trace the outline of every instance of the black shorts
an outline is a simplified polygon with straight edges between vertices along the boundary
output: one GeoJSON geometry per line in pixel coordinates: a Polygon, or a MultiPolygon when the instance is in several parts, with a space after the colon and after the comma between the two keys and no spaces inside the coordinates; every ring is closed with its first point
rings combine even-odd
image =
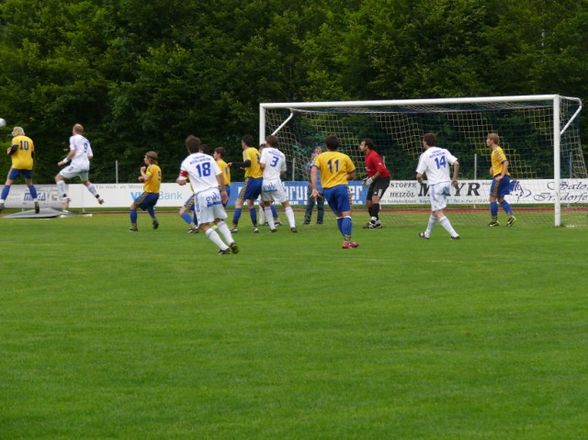
{"type": "Polygon", "coordinates": [[[390,183],[390,177],[383,177],[375,179],[368,189],[366,200],[371,200],[372,196],[375,195],[382,199],[385,192],[388,188],[390,183]]]}

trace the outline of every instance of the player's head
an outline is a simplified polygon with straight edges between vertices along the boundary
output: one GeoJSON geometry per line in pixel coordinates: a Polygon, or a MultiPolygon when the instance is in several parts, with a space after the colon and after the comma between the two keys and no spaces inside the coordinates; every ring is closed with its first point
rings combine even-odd
{"type": "Polygon", "coordinates": [[[486,142],[487,146],[499,145],[500,143],[500,138],[498,134],[496,133],[489,133],[487,136],[486,142]]]}
{"type": "Polygon", "coordinates": [[[222,159],[224,159],[225,153],[225,149],[222,147],[216,147],[214,151],[214,155],[215,160],[222,159]]]}
{"type": "Polygon", "coordinates": [[[313,150],[311,157],[315,157],[322,153],[322,147],[320,146],[316,146],[313,150]]]}
{"type": "Polygon", "coordinates": [[[258,149],[260,152],[268,145],[264,142],[260,144],[258,149]]]}
{"type": "Polygon", "coordinates": [[[189,153],[194,153],[198,152],[201,146],[201,139],[193,135],[188,135],[186,139],[185,140],[185,145],[189,153]]]}
{"type": "Polygon", "coordinates": [[[247,134],[242,137],[241,142],[242,147],[245,149],[253,146],[255,142],[254,137],[251,135],[247,134]]]}
{"type": "Polygon", "coordinates": [[[150,163],[157,163],[158,159],[158,154],[154,151],[149,151],[145,153],[145,160],[149,162],[150,163]]]}
{"type": "Polygon", "coordinates": [[[325,140],[325,144],[328,150],[331,151],[335,151],[338,149],[339,145],[339,141],[337,137],[338,136],[332,135],[328,135],[325,140]]]}
{"type": "Polygon", "coordinates": [[[15,126],[12,131],[12,136],[20,136],[25,135],[24,129],[22,127],[16,126],[15,126]]]}
{"type": "Polygon", "coordinates": [[[75,136],[75,134],[79,134],[80,135],[84,133],[84,128],[81,124],[77,123],[73,125],[72,132],[75,136]]]}
{"type": "Polygon", "coordinates": [[[375,146],[373,140],[370,138],[364,138],[361,142],[359,146],[360,151],[362,152],[366,152],[370,150],[375,150],[375,146]]]}
{"type": "Polygon", "coordinates": [[[267,146],[275,148],[279,147],[278,146],[278,137],[274,135],[270,135],[266,137],[266,142],[267,146]]]}
{"type": "Polygon", "coordinates": [[[436,145],[436,138],[435,134],[431,133],[428,133],[424,134],[422,139],[423,147],[425,148],[432,147],[436,145]]]}

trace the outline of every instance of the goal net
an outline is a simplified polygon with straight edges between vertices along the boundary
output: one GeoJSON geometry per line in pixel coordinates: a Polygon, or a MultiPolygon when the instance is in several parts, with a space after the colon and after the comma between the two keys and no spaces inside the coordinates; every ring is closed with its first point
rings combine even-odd
{"type": "MultiPolygon", "coordinates": [[[[357,147],[363,138],[370,137],[392,173],[391,185],[381,201],[384,221],[395,221],[400,215],[426,211],[429,207],[426,185],[422,186],[415,182],[415,168],[422,149],[421,136],[428,131],[436,134],[438,146],[449,149],[460,161],[460,187],[450,198],[451,215],[477,222],[486,221],[488,212],[490,151],[485,142],[488,133],[497,133],[508,158],[511,177],[516,181],[508,198],[518,218],[529,222],[560,225],[586,225],[588,204],[588,173],[580,139],[579,116],[582,106],[581,99],[554,95],[532,95],[526,96],[342,102],[260,103],[260,142],[269,134],[276,134],[288,161],[287,180],[302,181],[309,179],[308,166],[312,150],[317,146],[323,146],[325,137],[331,134],[337,135],[341,144],[340,150],[350,156],[356,165],[358,182],[351,182],[354,205],[365,204],[365,189],[361,188],[360,178],[365,177],[363,156],[357,147]]],[[[356,215],[366,211],[360,209],[356,215]]]]}

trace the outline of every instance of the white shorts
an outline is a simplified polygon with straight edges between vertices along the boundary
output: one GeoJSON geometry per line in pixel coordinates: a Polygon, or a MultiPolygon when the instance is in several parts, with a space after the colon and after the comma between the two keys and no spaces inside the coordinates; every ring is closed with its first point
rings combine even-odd
{"type": "Polygon", "coordinates": [[[195,211],[197,218],[198,225],[214,222],[215,219],[220,219],[224,220],[227,216],[223,206],[220,194],[218,188],[211,188],[209,189],[198,193],[194,195],[195,205],[195,211]]]}
{"type": "Polygon", "coordinates": [[[83,168],[76,166],[72,164],[62,169],[59,174],[66,179],[70,179],[77,176],[84,182],[89,180],[89,168],[83,168]]]}
{"type": "Polygon", "coordinates": [[[443,182],[430,186],[430,194],[431,211],[438,211],[446,208],[447,204],[447,199],[450,195],[450,186],[451,186],[449,182],[443,182]]]}
{"type": "Polygon", "coordinates": [[[281,180],[274,180],[268,181],[264,180],[262,183],[261,197],[263,201],[271,201],[279,203],[289,202],[288,194],[281,180]]]}

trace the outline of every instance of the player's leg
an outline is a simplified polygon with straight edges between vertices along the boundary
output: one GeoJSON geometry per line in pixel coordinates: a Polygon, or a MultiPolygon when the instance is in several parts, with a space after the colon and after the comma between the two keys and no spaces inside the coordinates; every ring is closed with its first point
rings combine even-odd
{"type": "Polygon", "coordinates": [[[79,173],[80,178],[88,190],[97,200],[100,205],[101,205],[105,202],[104,201],[100,196],[95,186],[92,182],[89,181],[88,176],[88,171],[83,171],[79,173]]]}
{"type": "Polygon", "coordinates": [[[232,220],[233,227],[230,231],[234,233],[238,232],[238,225],[242,210],[242,207],[245,199],[245,195],[249,181],[249,179],[246,179],[243,186],[240,191],[235,202],[235,207],[232,220]]]}
{"type": "Polygon", "coordinates": [[[130,225],[129,231],[133,232],[137,232],[138,231],[137,222],[137,216],[138,218],[137,210],[139,206],[136,201],[131,204],[129,214],[131,226],[130,225]]]}
{"type": "Polygon", "coordinates": [[[37,192],[35,186],[33,185],[32,178],[32,171],[29,171],[25,176],[25,182],[29,190],[30,195],[33,200],[35,213],[39,214],[40,210],[40,206],[39,205],[37,192]]]}
{"type": "Polygon", "coordinates": [[[501,182],[500,188],[498,196],[498,202],[504,211],[509,217],[507,221],[506,226],[512,226],[516,220],[516,218],[513,214],[513,211],[511,206],[505,198],[506,195],[510,194],[511,181],[509,176],[504,176],[501,182]]]}
{"type": "Polygon", "coordinates": [[[288,200],[285,200],[285,201],[281,203],[284,208],[285,212],[289,225],[291,231],[293,232],[297,232],[297,231],[294,212],[288,200]]]}
{"type": "Polygon", "coordinates": [[[55,176],[55,180],[63,205],[63,209],[67,210],[69,207],[70,198],[68,197],[66,184],[65,179],[72,178],[76,174],[72,172],[73,168],[72,166],[67,166],[69,167],[64,168],[55,176]]]}
{"type": "Polygon", "coordinates": [[[18,177],[18,170],[11,168],[9,172],[0,196],[0,211],[4,210],[6,200],[10,191],[11,186],[14,182],[14,178],[11,177],[17,175],[18,177]]]}
{"type": "Polygon", "coordinates": [[[271,211],[272,200],[270,196],[262,192],[262,199],[261,203],[263,207],[263,211],[267,222],[271,232],[276,232],[277,230],[275,223],[274,218],[271,211]]]}
{"type": "Polygon", "coordinates": [[[317,205],[317,209],[318,207],[318,202],[311,196],[312,192],[312,189],[310,185],[307,188],[307,199],[305,209],[304,220],[303,224],[304,222],[305,225],[310,224],[312,216],[312,212],[316,201],[317,205]]]}
{"type": "MultiPolygon", "coordinates": [[[[215,212],[214,205],[209,207],[206,198],[210,196],[210,195],[213,190],[199,192],[195,197],[196,213],[198,217],[199,224],[198,225],[207,238],[219,248],[218,254],[223,255],[230,254],[230,247],[222,240],[220,236],[214,228],[210,227],[213,222],[215,222],[215,212]]],[[[224,229],[222,224],[220,228],[224,229]]]]}
{"type": "Polygon", "coordinates": [[[325,211],[324,205],[325,203],[325,199],[323,195],[319,194],[320,195],[316,198],[317,210],[317,224],[323,224],[325,211]]]}
{"type": "Polygon", "coordinates": [[[218,231],[224,240],[224,241],[229,247],[232,253],[236,254],[240,251],[234,239],[230,230],[224,220],[225,220],[227,216],[223,206],[214,206],[215,218],[215,222],[218,231]]]}
{"type": "Polygon", "coordinates": [[[358,244],[352,240],[352,227],[351,206],[349,189],[347,185],[341,185],[334,188],[336,191],[336,202],[335,202],[338,215],[337,223],[340,231],[343,236],[344,240],[342,248],[346,249],[358,247],[358,244]]]}
{"type": "Polygon", "coordinates": [[[150,216],[152,220],[152,229],[159,229],[159,223],[156,217],[155,206],[159,198],[159,194],[153,193],[149,193],[145,202],[145,208],[150,216]]]}
{"type": "Polygon", "coordinates": [[[487,225],[490,227],[494,227],[499,226],[498,217],[498,205],[497,201],[500,182],[493,179],[491,183],[489,199],[490,207],[491,222],[487,225]]]}
{"type": "Polygon", "coordinates": [[[371,199],[371,207],[370,212],[372,228],[381,228],[382,226],[379,218],[380,206],[380,201],[389,186],[390,180],[389,178],[377,178],[372,185],[373,189],[371,199]]]}
{"type": "Polygon", "coordinates": [[[431,190],[434,194],[434,201],[432,201],[432,207],[433,213],[439,223],[450,235],[451,239],[459,239],[459,234],[455,231],[448,218],[445,216],[444,211],[447,205],[447,198],[450,193],[450,186],[447,182],[447,184],[436,185],[431,190]]]}
{"type": "Polygon", "coordinates": [[[363,227],[365,229],[369,229],[373,228],[373,224],[371,220],[372,216],[372,200],[374,185],[373,181],[372,184],[368,187],[368,191],[366,197],[366,206],[370,219],[363,227]]]}

